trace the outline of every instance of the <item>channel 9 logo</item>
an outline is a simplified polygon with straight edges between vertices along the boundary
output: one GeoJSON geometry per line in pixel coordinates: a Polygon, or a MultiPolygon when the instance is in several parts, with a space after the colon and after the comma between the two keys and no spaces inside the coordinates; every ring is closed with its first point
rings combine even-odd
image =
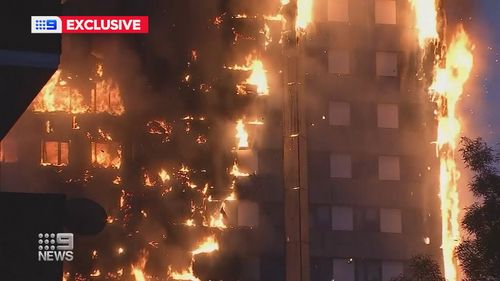
{"type": "Polygon", "coordinates": [[[38,233],[38,261],[72,261],[73,259],[74,237],[73,233],[38,233]]]}
{"type": "Polygon", "coordinates": [[[55,16],[32,16],[31,19],[31,33],[61,33],[62,31],[62,23],[60,18],[55,16]]]}

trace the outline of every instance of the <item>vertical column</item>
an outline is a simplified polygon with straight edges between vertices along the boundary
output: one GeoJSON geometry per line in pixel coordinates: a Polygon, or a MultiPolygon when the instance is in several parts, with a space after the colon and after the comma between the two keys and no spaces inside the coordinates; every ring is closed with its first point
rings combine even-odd
{"type": "Polygon", "coordinates": [[[303,48],[295,30],[295,21],[297,10],[296,0],[283,7],[288,10],[284,12],[287,24],[284,33],[284,105],[283,114],[284,128],[284,142],[283,149],[284,171],[284,212],[286,248],[286,281],[310,281],[309,258],[309,236],[308,211],[307,151],[307,139],[303,82],[302,60],[303,48]]]}

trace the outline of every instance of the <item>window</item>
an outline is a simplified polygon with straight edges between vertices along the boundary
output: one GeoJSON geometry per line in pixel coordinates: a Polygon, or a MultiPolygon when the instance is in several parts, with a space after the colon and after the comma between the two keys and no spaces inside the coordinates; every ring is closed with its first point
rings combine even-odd
{"type": "Polygon", "coordinates": [[[379,232],[380,230],[380,223],[379,210],[375,208],[367,208],[359,210],[361,216],[358,227],[362,230],[364,231],[371,232],[379,232]]]}
{"type": "Polygon", "coordinates": [[[119,89],[117,83],[111,80],[102,80],[96,83],[96,88],[92,90],[91,97],[91,102],[93,111],[100,113],[102,112],[107,113],[114,115],[120,115],[124,112],[124,108],[119,89]]]}
{"type": "Polygon", "coordinates": [[[91,142],[91,161],[94,166],[104,168],[114,168],[119,169],[121,165],[121,147],[117,143],[111,142],[100,143],[96,142],[91,142]]]}
{"type": "Polygon", "coordinates": [[[350,207],[345,207],[336,206],[332,207],[332,229],[335,230],[339,230],[352,231],[353,229],[353,209],[350,207]]]}
{"type": "Polygon", "coordinates": [[[363,267],[364,271],[364,281],[381,281],[381,265],[379,261],[371,260],[366,260],[363,267]]]}
{"type": "Polygon", "coordinates": [[[380,180],[400,180],[400,162],[399,157],[393,156],[379,156],[378,163],[378,175],[380,180]]]}
{"type": "Polygon", "coordinates": [[[375,22],[378,24],[396,24],[396,1],[394,0],[376,0],[375,3],[375,22]]]}
{"type": "Polygon", "coordinates": [[[17,154],[17,144],[16,142],[5,139],[1,141],[0,142],[0,162],[7,163],[14,163],[18,161],[17,154]]]}
{"type": "Polygon", "coordinates": [[[345,259],[333,259],[333,276],[332,280],[349,281],[355,281],[355,272],[354,263],[353,259],[349,258],[345,259]]]}
{"type": "Polygon", "coordinates": [[[398,107],[396,104],[379,104],[377,107],[377,123],[379,128],[397,128],[399,127],[399,123],[398,112],[399,112],[398,107]]]}
{"type": "Polygon", "coordinates": [[[396,77],[398,74],[398,57],[397,53],[391,52],[377,52],[376,55],[376,72],[377,76],[383,76],[396,77]]]}
{"type": "Polygon", "coordinates": [[[44,166],[67,166],[69,163],[69,142],[47,141],[43,141],[41,149],[42,151],[41,164],[44,166]]]}
{"type": "Polygon", "coordinates": [[[394,261],[383,261],[382,264],[382,281],[388,281],[392,280],[397,277],[401,276],[403,273],[403,264],[402,262],[394,261]]]}
{"type": "Polygon", "coordinates": [[[397,209],[381,209],[380,212],[380,231],[386,233],[402,233],[402,214],[401,210],[397,209]]]}
{"type": "Polygon", "coordinates": [[[350,59],[348,51],[342,50],[330,50],[328,56],[329,54],[329,73],[338,74],[349,74],[350,72],[350,59]]]}
{"type": "Polygon", "coordinates": [[[349,0],[328,0],[328,21],[342,22],[346,22],[349,20],[348,1],[349,0]]]}
{"type": "Polygon", "coordinates": [[[349,103],[339,102],[330,102],[329,107],[329,121],[330,125],[335,126],[349,126],[350,124],[350,105],[349,103]]]}
{"type": "Polygon", "coordinates": [[[310,225],[312,228],[326,230],[330,230],[331,228],[331,207],[327,205],[312,205],[310,211],[310,219],[311,217],[310,225]]]}
{"type": "Polygon", "coordinates": [[[332,178],[350,178],[352,177],[351,170],[351,156],[346,154],[332,154],[330,157],[330,174],[332,178]]]}
{"type": "Polygon", "coordinates": [[[259,223],[259,207],[257,203],[249,201],[243,200],[238,203],[238,224],[239,226],[248,227],[253,227],[258,225],[259,223]]]}

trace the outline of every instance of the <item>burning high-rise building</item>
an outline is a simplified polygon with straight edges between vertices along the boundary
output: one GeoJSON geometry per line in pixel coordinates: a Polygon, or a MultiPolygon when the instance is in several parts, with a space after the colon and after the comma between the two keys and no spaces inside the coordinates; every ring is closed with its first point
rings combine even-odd
{"type": "MultiPolygon", "coordinates": [[[[405,272],[408,260],[415,254],[431,254],[444,265],[449,281],[455,281],[456,259],[451,255],[457,243],[456,174],[454,155],[458,127],[453,108],[473,65],[466,34],[461,32],[446,47],[438,1],[376,0],[372,1],[352,0],[228,1],[154,1],[140,9],[150,17],[150,34],[108,39],[101,37],[65,37],[62,64],[3,142],[0,151],[2,191],[60,192],[72,197],[88,197],[100,203],[107,211],[107,227],[96,237],[76,236],[74,261],[65,265],[64,280],[185,280],[312,281],[329,280],[352,281],[387,281],[405,272]]],[[[75,12],[86,3],[68,0],[75,12]]],[[[115,3],[117,8],[134,8],[136,4],[115,3]]]]}

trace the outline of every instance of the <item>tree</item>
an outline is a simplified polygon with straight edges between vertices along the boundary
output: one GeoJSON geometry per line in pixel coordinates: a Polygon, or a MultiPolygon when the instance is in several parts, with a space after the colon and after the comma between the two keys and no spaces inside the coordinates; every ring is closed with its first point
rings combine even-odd
{"type": "Polygon", "coordinates": [[[462,226],[467,232],[467,236],[457,249],[457,255],[461,263],[462,268],[466,275],[466,281],[487,281],[500,280],[500,176],[495,166],[499,160],[498,154],[480,138],[474,140],[467,138],[462,138],[462,147],[460,151],[467,168],[468,168],[475,174],[469,184],[469,188],[476,199],[476,203],[468,208],[462,222],[462,226]]]}
{"type": "Polygon", "coordinates": [[[416,255],[410,260],[409,271],[406,275],[403,275],[394,279],[391,279],[391,281],[444,281],[440,268],[436,261],[433,260],[431,256],[425,255],[416,255]]]}

